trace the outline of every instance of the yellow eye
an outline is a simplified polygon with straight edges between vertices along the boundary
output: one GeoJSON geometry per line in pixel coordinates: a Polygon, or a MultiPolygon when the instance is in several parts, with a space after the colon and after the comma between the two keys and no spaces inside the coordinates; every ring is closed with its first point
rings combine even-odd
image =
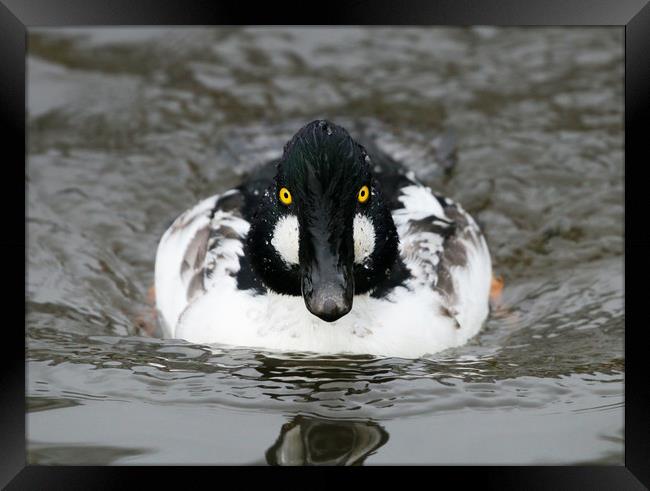
{"type": "Polygon", "coordinates": [[[291,194],[287,188],[284,187],[280,189],[279,196],[280,200],[283,204],[287,205],[291,204],[292,200],[292,198],[291,194]]]}
{"type": "Polygon", "coordinates": [[[359,191],[358,196],[358,201],[361,203],[365,203],[368,199],[370,195],[368,186],[364,185],[359,191]]]}

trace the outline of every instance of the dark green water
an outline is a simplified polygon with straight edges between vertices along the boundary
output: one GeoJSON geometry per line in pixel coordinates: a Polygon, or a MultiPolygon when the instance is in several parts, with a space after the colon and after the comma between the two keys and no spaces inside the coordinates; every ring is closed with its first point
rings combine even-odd
{"type": "Polygon", "coordinates": [[[30,30],[28,68],[28,273],[27,326],[28,460],[33,463],[349,463],[490,463],[622,463],[624,398],[623,217],[623,32],[621,28],[485,28],[431,29],[104,29],[30,30]],[[468,345],[418,360],[347,357],[278,356],[251,350],[216,349],[148,336],[138,328],[153,277],[155,248],[169,222],[196,201],[237,184],[250,168],[279,154],[285,141],[304,123],[323,116],[345,125],[362,123],[376,133],[381,147],[407,164],[436,190],[461,202],[485,228],[496,272],[505,279],[504,307],[494,311],[483,332],[468,345]],[[434,160],[435,137],[451,127],[458,133],[458,163],[451,176],[443,176],[434,160]]]}

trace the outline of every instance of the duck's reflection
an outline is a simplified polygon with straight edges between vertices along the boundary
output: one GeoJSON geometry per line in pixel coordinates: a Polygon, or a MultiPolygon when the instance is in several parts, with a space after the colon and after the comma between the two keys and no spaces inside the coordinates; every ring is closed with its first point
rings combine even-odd
{"type": "Polygon", "coordinates": [[[373,422],[345,421],[333,421],[301,416],[297,416],[291,421],[282,426],[280,435],[274,444],[266,453],[267,462],[271,465],[362,465],[367,457],[388,441],[388,434],[383,427],[373,422]]]}

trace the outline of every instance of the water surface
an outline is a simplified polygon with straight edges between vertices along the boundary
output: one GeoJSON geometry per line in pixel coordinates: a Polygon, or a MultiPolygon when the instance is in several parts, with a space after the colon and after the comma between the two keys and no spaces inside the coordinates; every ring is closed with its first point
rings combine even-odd
{"type": "Polygon", "coordinates": [[[374,464],[623,463],[624,360],[623,255],[623,35],[622,28],[475,28],[52,29],[30,29],[28,67],[28,222],[27,335],[28,461],[45,464],[253,463],[374,464]],[[146,293],[153,281],[154,255],[159,237],[176,216],[199,200],[237,184],[255,166],[279,155],[286,140],[306,122],[322,116],[344,125],[364,125],[384,150],[405,163],[436,190],[461,202],[484,226],[497,274],[505,279],[504,295],[481,333],[467,345],[416,360],[283,354],[195,345],[179,340],[162,340],[141,327],[151,320],[146,293]],[[437,137],[452,127],[458,136],[457,165],[446,175],[435,158],[437,137]]]}

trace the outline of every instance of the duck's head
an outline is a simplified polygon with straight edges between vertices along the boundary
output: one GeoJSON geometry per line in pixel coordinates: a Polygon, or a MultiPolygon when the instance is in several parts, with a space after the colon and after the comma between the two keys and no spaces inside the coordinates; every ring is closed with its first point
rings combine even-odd
{"type": "Polygon", "coordinates": [[[327,322],[333,322],[352,310],[354,295],[371,291],[385,279],[397,257],[398,238],[390,211],[371,172],[370,159],[364,148],[353,140],[344,128],[321,120],[307,124],[286,144],[273,184],[266,192],[252,221],[247,246],[252,265],[267,287],[278,293],[303,296],[307,310],[327,322]]]}

